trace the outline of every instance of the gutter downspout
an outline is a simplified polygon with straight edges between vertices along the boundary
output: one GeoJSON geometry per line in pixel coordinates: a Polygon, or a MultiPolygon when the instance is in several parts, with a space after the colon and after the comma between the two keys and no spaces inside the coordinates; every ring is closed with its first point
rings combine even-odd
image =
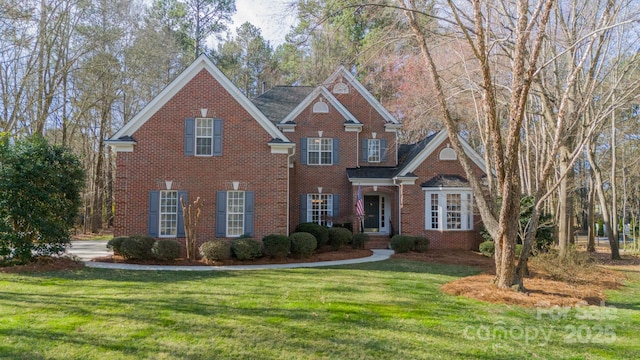
{"type": "Polygon", "coordinates": [[[398,187],[398,234],[401,235],[402,233],[402,191],[403,189],[402,184],[397,184],[396,182],[397,178],[392,178],[394,185],[398,187]]]}
{"type": "Polygon", "coordinates": [[[296,154],[296,150],[295,146],[294,146],[291,153],[287,156],[287,162],[286,166],[287,174],[287,187],[286,210],[286,235],[289,236],[290,234],[290,178],[290,173],[291,165],[290,167],[292,157],[296,154]]]}

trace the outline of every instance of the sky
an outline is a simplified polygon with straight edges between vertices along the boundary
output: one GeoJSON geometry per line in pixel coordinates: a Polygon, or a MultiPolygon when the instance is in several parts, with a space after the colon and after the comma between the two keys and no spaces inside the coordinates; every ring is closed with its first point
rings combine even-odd
{"type": "Polygon", "coordinates": [[[262,30],[262,36],[269,41],[274,48],[285,42],[285,35],[288,33],[291,26],[296,20],[294,14],[291,10],[287,10],[287,3],[292,0],[236,0],[236,5],[237,11],[233,18],[234,23],[229,27],[233,36],[235,36],[235,29],[245,22],[248,21],[262,30]]]}

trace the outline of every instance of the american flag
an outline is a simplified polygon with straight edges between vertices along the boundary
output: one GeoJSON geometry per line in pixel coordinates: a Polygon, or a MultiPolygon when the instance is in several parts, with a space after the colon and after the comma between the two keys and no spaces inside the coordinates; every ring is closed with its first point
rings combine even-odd
{"type": "Polygon", "coordinates": [[[362,196],[361,188],[362,187],[358,186],[357,200],[356,207],[356,211],[357,215],[359,218],[363,218],[365,214],[364,213],[363,199],[362,196]]]}

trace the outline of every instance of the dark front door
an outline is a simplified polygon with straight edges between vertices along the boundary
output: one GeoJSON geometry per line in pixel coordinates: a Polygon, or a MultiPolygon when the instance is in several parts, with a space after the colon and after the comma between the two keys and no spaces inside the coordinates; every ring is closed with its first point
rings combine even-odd
{"type": "Polygon", "coordinates": [[[376,196],[364,196],[364,209],[365,213],[364,224],[364,232],[379,232],[380,208],[380,200],[379,196],[375,195],[376,196]]]}

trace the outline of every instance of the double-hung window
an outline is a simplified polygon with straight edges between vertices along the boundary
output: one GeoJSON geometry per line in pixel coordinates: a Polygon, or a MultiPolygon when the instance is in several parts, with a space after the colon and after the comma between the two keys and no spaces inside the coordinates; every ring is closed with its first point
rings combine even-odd
{"type": "Polygon", "coordinates": [[[331,218],[333,215],[333,194],[307,194],[307,222],[313,222],[325,226],[332,226],[331,218]]]}
{"type": "Polygon", "coordinates": [[[227,237],[234,237],[243,235],[245,231],[245,191],[227,191],[227,212],[226,221],[227,237]]]}
{"type": "Polygon", "coordinates": [[[160,225],[159,237],[177,237],[178,217],[178,191],[160,191],[159,221],[160,225]]]}
{"type": "Polygon", "coordinates": [[[307,138],[307,163],[310,165],[333,165],[333,138],[307,138]]]}
{"type": "Polygon", "coordinates": [[[369,139],[368,142],[368,153],[367,162],[373,163],[380,162],[381,160],[381,144],[380,139],[369,139]]]}
{"type": "Polygon", "coordinates": [[[195,154],[199,156],[211,156],[213,153],[213,118],[196,118],[195,129],[195,154]]]}
{"type": "Polygon", "coordinates": [[[456,230],[473,230],[473,199],[471,190],[463,189],[465,190],[432,190],[427,188],[425,191],[425,228],[431,230],[455,231],[456,230]]]}

